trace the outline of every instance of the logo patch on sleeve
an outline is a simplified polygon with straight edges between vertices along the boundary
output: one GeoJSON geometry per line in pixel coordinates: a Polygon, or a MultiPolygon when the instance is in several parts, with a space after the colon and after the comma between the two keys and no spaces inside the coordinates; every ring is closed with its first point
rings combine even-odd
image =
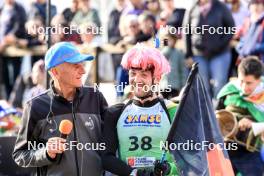
{"type": "Polygon", "coordinates": [[[155,162],[155,157],[128,157],[127,160],[127,164],[134,168],[145,167],[153,167],[153,163],[155,162]]]}

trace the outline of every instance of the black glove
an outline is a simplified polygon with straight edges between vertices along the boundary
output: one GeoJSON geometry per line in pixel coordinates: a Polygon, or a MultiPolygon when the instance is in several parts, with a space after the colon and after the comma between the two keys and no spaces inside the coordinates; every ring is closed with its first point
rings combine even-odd
{"type": "Polygon", "coordinates": [[[160,160],[156,160],[154,164],[154,176],[164,176],[169,174],[171,168],[168,162],[167,161],[163,161],[161,164],[160,160]]]}
{"type": "Polygon", "coordinates": [[[138,171],[137,169],[137,174],[135,175],[140,176],[154,176],[153,171],[143,169],[139,169],[138,171]]]}

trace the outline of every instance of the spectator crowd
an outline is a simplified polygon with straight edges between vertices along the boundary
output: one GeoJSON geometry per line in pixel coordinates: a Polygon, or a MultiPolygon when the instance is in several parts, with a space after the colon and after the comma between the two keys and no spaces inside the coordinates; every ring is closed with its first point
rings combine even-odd
{"type": "MultiPolygon", "coordinates": [[[[51,5],[51,43],[54,44],[61,41],[69,41],[79,46],[81,51],[86,52],[90,51],[91,46],[101,46],[106,43],[112,44],[117,47],[126,48],[140,42],[144,42],[154,47],[155,38],[159,40],[160,48],[172,67],[172,71],[161,79],[161,90],[172,89],[168,92],[163,90],[163,97],[170,98],[177,96],[184,85],[190,68],[193,62],[199,62],[199,70],[204,80],[206,87],[214,100],[222,87],[227,83],[229,78],[237,75],[236,68],[241,59],[250,55],[258,56],[263,62],[264,45],[263,28],[264,0],[252,0],[248,4],[240,0],[199,0],[189,9],[177,8],[177,1],[169,0],[115,0],[115,8],[110,12],[107,22],[107,29],[103,30],[101,19],[97,10],[92,7],[90,0],[71,0],[71,6],[58,13],[55,5],[51,5]],[[205,26],[216,28],[220,27],[229,32],[221,33],[216,32],[212,34],[209,30],[190,32],[185,33],[183,29],[194,28],[204,27],[205,26]],[[107,37],[107,43],[103,39],[107,37]]],[[[27,14],[22,4],[12,0],[5,0],[0,12],[0,66],[1,70],[0,83],[0,98],[8,100],[14,107],[22,108],[28,90],[35,86],[29,73],[21,74],[23,56],[10,56],[4,52],[10,46],[25,49],[29,49],[46,44],[47,39],[45,26],[47,17],[45,0],[33,0],[27,14]]],[[[126,70],[122,69],[120,63],[123,53],[114,53],[108,52],[100,55],[100,65],[98,70],[100,79],[113,82],[124,89],[128,82],[128,75],[126,70]]],[[[45,51],[43,55],[30,55],[31,66],[44,57],[45,51]]],[[[85,83],[89,85],[95,83],[91,78],[94,73],[87,73],[85,83]]],[[[122,100],[124,92],[116,90],[117,100],[122,100]]],[[[94,66],[87,64],[86,68],[92,72],[94,66]]]]}
{"type": "MultiPolygon", "coordinates": [[[[70,41],[77,45],[81,46],[83,52],[88,51],[90,46],[100,46],[105,43],[109,43],[118,47],[122,47],[134,45],[139,42],[145,42],[153,46],[155,37],[161,40],[161,44],[160,48],[167,58],[172,66],[173,71],[162,79],[162,88],[165,89],[170,85],[172,89],[171,93],[163,96],[173,97],[177,96],[185,81],[190,67],[193,62],[199,62],[200,70],[203,77],[207,88],[214,99],[219,91],[231,76],[236,76],[236,67],[242,57],[253,55],[259,56],[259,60],[263,60],[263,12],[264,12],[262,0],[251,1],[248,4],[239,0],[226,0],[222,2],[215,0],[199,0],[189,9],[177,8],[177,1],[169,0],[115,0],[115,7],[110,13],[107,22],[107,29],[103,30],[101,19],[97,10],[92,7],[90,0],[71,0],[71,6],[65,9],[60,13],[57,12],[56,6],[51,5],[51,42],[52,44],[62,41],[70,41]],[[230,32],[220,33],[216,32],[212,34],[209,30],[194,32],[183,32],[182,28],[197,28],[207,26],[216,28],[221,27],[230,32]],[[164,46],[162,41],[166,41],[166,46],[164,46]]],[[[41,45],[45,45],[47,38],[45,35],[47,31],[45,27],[46,19],[46,0],[34,0],[31,5],[27,14],[22,5],[13,0],[5,0],[1,8],[0,29],[0,44],[1,58],[0,65],[2,73],[0,78],[1,94],[1,99],[9,99],[11,92],[16,90],[14,84],[19,81],[15,81],[26,75],[20,75],[21,71],[23,56],[19,57],[15,57],[4,54],[5,49],[9,46],[15,46],[19,48],[30,48],[41,45]]],[[[100,57],[102,61],[101,64],[108,63],[108,73],[100,71],[100,76],[103,81],[105,76],[107,81],[115,81],[116,85],[120,85],[124,88],[128,81],[128,76],[126,72],[120,65],[122,53],[111,53],[107,52],[107,60],[105,54],[100,57]]],[[[43,58],[44,52],[43,55],[31,55],[31,65],[43,58]]],[[[90,84],[94,82],[91,79],[91,74],[88,74],[85,83],[90,84]]],[[[123,97],[123,92],[117,91],[117,97],[123,97]]],[[[86,66],[91,70],[91,66],[86,66]]]]}

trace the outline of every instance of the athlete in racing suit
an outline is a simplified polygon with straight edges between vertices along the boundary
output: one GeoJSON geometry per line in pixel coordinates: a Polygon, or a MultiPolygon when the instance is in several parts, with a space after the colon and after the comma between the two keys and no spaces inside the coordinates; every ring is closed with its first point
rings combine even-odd
{"type": "Polygon", "coordinates": [[[126,104],[118,104],[109,108],[104,118],[105,120],[105,128],[103,134],[103,139],[106,145],[106,149],[103,154],[102,159],[104,169],[118,175],[135,175],[139,176],[152,175],[178,175],[175,162],[170,154],[166,154],[166,158],[165,162],[160,162],[163,151],[161,147],[161,142],[165,142],[175,113],[177,108],[176,104],[158,97],[157,92],[153,91],[158,84],[162,74],[170,72],[170,67],[165,57],[157,49],[148,47],[138,43],[134,48],[131,49],[123,56],[121,64],[123,67],[129,71],[129,81],[134,97],[126,104]]]}

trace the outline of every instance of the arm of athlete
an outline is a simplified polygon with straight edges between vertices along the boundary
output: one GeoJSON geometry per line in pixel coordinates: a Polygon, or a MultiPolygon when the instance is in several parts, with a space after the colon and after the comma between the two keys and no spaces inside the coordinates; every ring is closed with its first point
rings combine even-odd
{"type": "Polygon", "coordinates": [[[107,171],[119,175],[129,176],[133,169],[134,168],[132,168],[120,159],[118,158],[116,154],[118,147],[117,127],[116,129],[117,122],[121,113],[122,107],[125,106],[120,104],[110,107],[105,114],[104,120],[105,119],[103,135],[103,142],[104,142],[106,146],[106,150],[103,152],[102,157],[103,168],[107,171]]]}

